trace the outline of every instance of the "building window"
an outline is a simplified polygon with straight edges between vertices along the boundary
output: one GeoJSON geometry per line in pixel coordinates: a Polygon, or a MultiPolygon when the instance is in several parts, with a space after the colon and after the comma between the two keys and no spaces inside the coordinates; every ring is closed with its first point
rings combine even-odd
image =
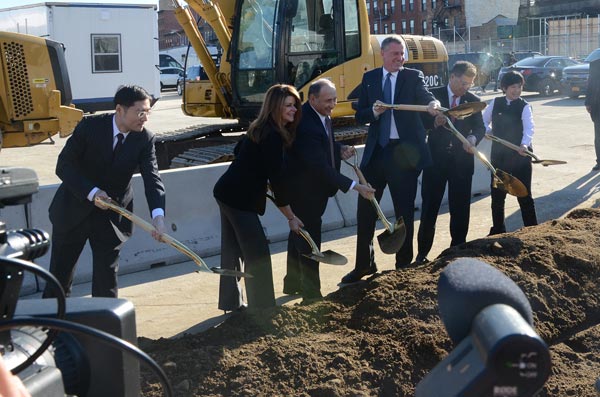
{"type": "Polygon", "coordinates": [[[402,34],[406,34],[406,20],[402,20],[401,32],[402,34]]]}
{"type": "Polygon", "coordinates": [[[409,10],[412,11],[414,10],[414,0],[409,0],[409,10]]]}
{"type": "Polygon", "coordinates": [[[402,13],[406,12],[406,0],[401,0],[401,11],[402,13]]]}
{"type": "Polygon", "coordinates": [[[386,1],[384,4],[384,15],[387,16],[389,15],[388,7],[388,3],[386,1]]]}
{"type": "Polygon", "coordinates": [[[370,14],[371,10],[371,6],[370,1],[366,1],[366,5],[367,13],[370,14]]]}
{"type": "Polygon", "coordinates": [[[427,33],[427,22],[428,21],[424,20],[422,22],[422,35],[426,35],[427,33]]]}
{"type": "Polygon", "coordinates": [[[421,4],[422,8],[422,11],[426,11],[426,8],[427,0],[422,0],[421,4]]]}
{"type": "Polygon", "coordinates": [[[121,34],[91,34],[92,58],[92,73],[107,73],[122,72],[121,61],[121,34]]]}
{"type": "Polygon", "coordinates": [[[414,34],[415,32],[415,21],[411,19],[410,22],[410,34],[414,34]]]}
{"type": "Polygon", "coordinates": [[[374,0],[373,3],[373,12],[377,12],[378,8],[378,0],[374,0]]]}
{"type": "Polygon", "coordinates": [[[376,34],[378,34],[378,24],[376,23],[374,23],[373,27],[375,35],[376,34]]]}
{"type": "Polygon", "coordinates": [[[431,0],[432,8],[434,10],[436,9],[437,1],[435,0],[431,0]]]}
{"type": "Polygon", "coordinates": [[[391,25],[392,32],[390,33],[396,33],[396,22],[392,22],[391,25]]]}
{"type": "Polygon", "coordinates": [[[446,16],[444,19],[444,27],[447,28],[449,27],[449,20],[446,16]]]}
{"type": "Polygon", "coordinates": [[[388,24],[384,24],[384,34],[388,34],[389,33],[388,30],[388,24]]]}
{"type": "Polygon", "coordinates": [[[390,3],[390,7],[392,15],[393,14],[395,10],[395,0],[391,0],[390,3]]]}

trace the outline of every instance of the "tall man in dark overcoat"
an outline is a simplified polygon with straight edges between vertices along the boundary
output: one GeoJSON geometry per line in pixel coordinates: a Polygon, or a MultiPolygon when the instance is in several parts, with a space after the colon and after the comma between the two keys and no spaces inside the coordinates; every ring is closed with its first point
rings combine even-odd
{"type": "MultiPolygon", "coordinates": [[[[396,218],[402,217],[406,226],[406,240],[395,258],[395,268],[399,269],[411,263],[413,258],[414,208],[418,177],[422,169],[431,164],[431,157],[426,142],[426,136],[419,112],[393,109],[375,104],[378,100],[385,103],[426,105],[430,115],[438,115],[439,103],[427,88],[421,71],[404,67],[404,63],[408,56],[408,51],[404,40],[399,35],[390,35],[381,42],[381,55],[383,59],[383,66],[366,72],[361,82],[355,119],[361,124],[369,124],[368,135],[360,167],[367,180],[376,191],[375,198],[380,202],[385,186],[389,187],[396,218]]],[[[355,269],[342,278],[342,283],[351,283],[377,271],[373,247],[373,238],[377,215],[371,203],[359,196],[357,214],[357,243],[355,269]]]]}

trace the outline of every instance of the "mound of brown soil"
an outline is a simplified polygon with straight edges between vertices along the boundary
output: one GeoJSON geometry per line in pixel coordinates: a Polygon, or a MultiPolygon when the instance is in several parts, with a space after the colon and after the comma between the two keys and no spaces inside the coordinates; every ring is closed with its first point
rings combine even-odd
{"type": "MultiPolygon", "coordinates": [[[[437,280],[444,267],[457,257],[475,257],[496,267],[517,283],[529,299],[534,313],[536,330],[551,348],[553,364],[552,373],[540,396],[590,396],[595,394],[593,385],[600,372],[600,225],[600,210],[575,210],[565,218],[515,232],[477,240],[446,250],[437,260],[424,266],[374,275],[368,281],[343,288],[327,296],[324,301],[308,306],[285,306],[258,313],[236,314],[214,329],[173,340],[140,339],[140,347],[150,354],[166,371],[178,396],[215,396],[224,395],[251,396],[270,395],[293,396],[414,396],[415,385],[454,348],[441,322],[437,308],[437,280]]],[[[160,384],[149,372],[143,371],[143,396],[162,396],[160,384]]]]}

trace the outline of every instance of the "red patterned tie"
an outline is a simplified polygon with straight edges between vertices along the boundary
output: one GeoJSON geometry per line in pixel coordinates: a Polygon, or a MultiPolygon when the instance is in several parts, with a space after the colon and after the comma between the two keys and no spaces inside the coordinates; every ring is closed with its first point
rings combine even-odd
{"type": "MultiPolygon", "coordinates": [[[[453,95],[452,98],[451,108],[458,106],[460,99],[460,97],[455,95],[453,95]]],[[[451,121],[454,123],[456,121],[456,117],[451,117],[451,121]]]]}

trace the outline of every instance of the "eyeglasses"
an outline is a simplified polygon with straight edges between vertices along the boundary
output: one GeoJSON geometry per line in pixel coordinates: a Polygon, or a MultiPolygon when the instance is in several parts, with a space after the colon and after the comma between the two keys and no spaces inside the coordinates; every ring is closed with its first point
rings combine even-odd
{"type": "Polygon", "coordinates": [[[147,110],[149,111],[138,111],[137,114],[138,118],[143,119],[141,118],[148,117],[149,117],[151,113],[151,110],[147,110]]]}

